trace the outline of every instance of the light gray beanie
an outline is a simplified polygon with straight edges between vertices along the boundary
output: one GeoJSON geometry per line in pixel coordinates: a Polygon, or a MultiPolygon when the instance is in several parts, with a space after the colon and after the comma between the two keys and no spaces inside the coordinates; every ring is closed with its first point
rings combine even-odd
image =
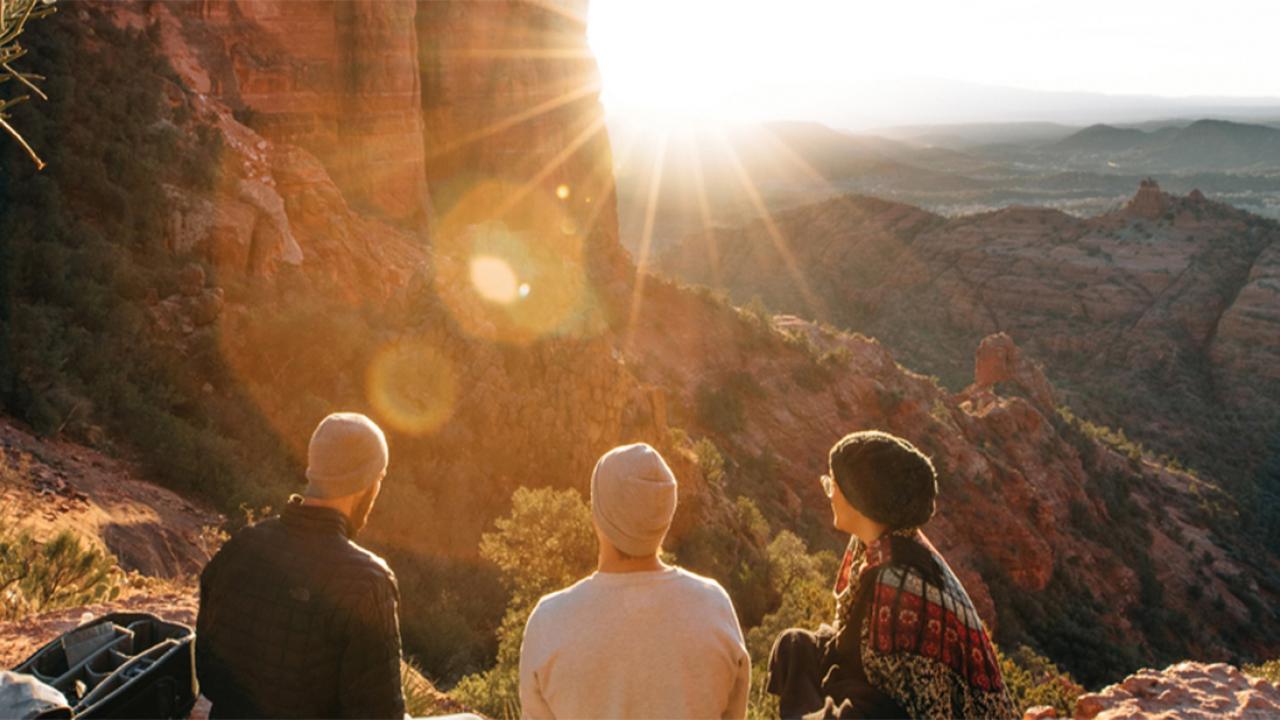
{"type": "Polygon", "coordinates": [[[617,549],[629,555],[646,556],[657,552],[671,524],[677,501],[677,480],[661,455],[649,445],[640,443],[617,447],[604,454],[596,464],[591,481],[591,505],[594,518],[603,533],[617,549]]]}
{"type": "Polygon", "coordinates": [[[370,487],[388,465],[388,448],[384,433],[371,419],[361,413],[341,412],[329,415],[320,422],[310,438],[306,476],[309,481],[304,496],[316,498],[335,498],[351,495],[370,487]]]}

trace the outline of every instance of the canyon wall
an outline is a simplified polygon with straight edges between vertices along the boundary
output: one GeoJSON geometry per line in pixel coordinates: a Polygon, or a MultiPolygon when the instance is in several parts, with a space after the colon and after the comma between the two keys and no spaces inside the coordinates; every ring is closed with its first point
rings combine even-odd
{"type": "Polygon", "coordinates": [[[199,65],[209,74],[208,85],[193,88],[222,100],[267,139],[300,145],[320,158],[348,200],[396,219],[424,218],[428,201],[424,161],[415,0],[387,0],[371,3],[328,2],[323,0],[268,2],[229,0],[203,0],[171,5],[194,35],[198,34],[199,65]]]}
{"type": "Polygon", "coordinates": [[[601,245],[616,244],[610,156],[598,100],[599,78],[585,39],[586,2],[535,3],[507,0],[491,2],[395,0],[372,2],[203,0],[169,6],[181,18],[186,50],[169,49],[176,66],[194,68],[192,88],[220,101],[271,143],[298,145],[318,158],[352,207],[372,211],[409,229],[424,229],[437,211],[445,212],[480,180],[511,184],[525,192],[569,192],[564,203],[574,209],[583,228],[604,228],[601,245]]]}

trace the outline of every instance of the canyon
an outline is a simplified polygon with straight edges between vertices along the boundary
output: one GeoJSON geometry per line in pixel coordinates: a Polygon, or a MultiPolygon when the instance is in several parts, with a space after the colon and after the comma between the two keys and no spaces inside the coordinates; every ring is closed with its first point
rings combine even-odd
{"type": "MultiPolygon", "coordinates": [[[[445,647],[442,636],[493,633],[502,597],[477,556],[478,541],[520,485],[585,488],[595,457],[619,442],[644,440],[663,450],[680,480],[681,499],[669,549],[736,591],[745,626],[757,622],[772,600],[744,579],[765,543],[736,514],[746,497],[774,529],[792,529],[816,549],[839,549],[817,481],[831,443],[850,430],[881,427],[908,438],[932,455],[941,473],[940,513],[926,530],[959,573],[1001,643],[1032,643],[1093,686],[1118,679],[1144,662],[1196,659],[1251,660],[1280,653],[1280,562],[1233,523],[1240,509],[1214,473],[1199,476],[1099,438],[1084,421],[1105,405],[1074,402],[1081,376],[1034,362],[1048,351],[1106,356],[1167,383],[1189,363],[1169,342],[1189,337],[1211,362],[1207,371],[1244,413],[1271,413],[1256,385],[1276,369],[1273,342],[1275,228],[1201,197],[1172,198],[1151,187],[1123,212],[1091,221],[1018,208],[956,222],[891,202],[845,198],[779,218],[796,256],[769,254],[759,226],[718,234],[720,265],[705,268],[692,242],[661,266],[688,278],[759,295],[783,316],[736,307],[717,295],[639,270],[619,241],[611,155],[579,2],[387,2],[374,4],[211,1],[195,3],[117,2],[70,5],[59,44],[33,41],[33,61],[70,50],[87,65],[65,70],[73,76],[132,56],[157,66],[128,80],[156,91],[155,108],[110,116],[129,128],[168,128],[183,155],[209,158],[214,170],[198,182],[165,164],[147,174],[136,157],[117,158],[139,180],[108,179],[128,198],[154,193],[159,222],[133,244],[106,231],[113,207],[56,165],[37,183],[5,166],[5,192],[32,192],[6,218],[55,207],[70,216],[73,258],[98,234],[124,257],[119,274],[152,267],[137,285],[114,284],[103,295],[138,334],[120,356],[155,365],[168,394],[137,412],[74,363],[39,363],[40,308],[74,301],[27,278],[6,285],[7,346],[16,349],[3,411],[33,424],[38,414],[14,398],[49,397],[61,422],[49,433],[114,450],[151,481],[176,487],[232,517],[238,505],[278,504],[301,484],[306,438],[319,417],[338,407],[366,410],[388,428],[393,464],[366,539],[401,576],[406,645],[435,677],[454,677],[492,660],[482,639],[445,647]],[[1058,293],[1004,276],[1003,261],[1057,278],[1058,293]],[[927,334],[946,322],[965,329],[936,344],[927,334]],[[882,317],[849,333],[821,323],[882,317]],[[723,478],[707,471],[708,443],[724,461],[723,478]],[[837,243],[853,220],[864,228],[859,243],[837,243]],[[1160,260],[1129,250],[1132,245],[1171,248],[1160,260]],[[945,384],[901,366],[895,358],[945,376],[945,384]],[[1060,411],[1065,379],[1076,415],[1060,411]],[[1087,285],[1093,265],[1106,269],[1106,282],[1087,285]],[[183,432],[147,433],[156,418],[183,432]]],[[[50,143],[106,164],[102,138],[76,131],[72,110],[52,105],[50,143]]],[[[66,336],[105,346],[111,338],[68,311],[66,336]]],[[[57,239],[14,234],[31,255],[57,239]]],[[[81,489],[78,469],[62,480],[81,489]]]]}
{"type": "Polygon", "coordinates": [[[1093,421],[1120,428],[1149,447],[1209,472],[1239,489],[1251,485],[1275,450],[1267,444],[1280,420],[1280,363],[1273,340],[1280,332],[1279,225],[1207,198],[1197,190],[1180,197],[1163,192],[1156,181],[1144,181],[1124,207],[1093,218],[1079,218],[1054,210],[1023,207],[948,219],[911,206],[863,196],[849,196],[779,213],[771,220],[696,234],[660,259],[656,266],[677,278],[728,290],[736,303],[759,296],[768,308],[813,316],[881,339],[914,368],[937,375],[950,387],[962,386],[970,372],[965,350],[990,333],[1007,332],[1049,370],[1068,404],[1093,421]]]}

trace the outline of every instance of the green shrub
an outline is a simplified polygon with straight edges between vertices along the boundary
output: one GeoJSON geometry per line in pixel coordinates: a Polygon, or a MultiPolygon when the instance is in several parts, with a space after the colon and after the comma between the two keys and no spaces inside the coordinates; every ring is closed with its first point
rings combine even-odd
{"type": "Polygon", "coordinates": [[[1280,684],[1280,657],[1260,664],[1250,665],[1245,665],[1242,669],[1245,674],[1266,679],[1273,683],[1280,684]]]}
{"type": "Polygon", "coordinates": [[[769,544],[766,553],[770,587],[781,598],[777,608],[763,618],[759,625],[749,630],[746,635],[747,648],[753,662],[752,685],[748,716],[752,718],[778,717],[777,698],[765,691],[768,661],[773,644],[780,633],[793,626],[815,631],[821,623],[830,622],[834,614],[834,600],[830,589],[837,567],[837,558],[829,552],[810,554],[804,541],[789,531],[783,530],[769,544]]]}
{"type": "Polygon", "coordinates": [[[694,444],[693,449],[698,458],[699,468],[704,479],[710,487],[723,490],[725,483],[725,460],[714,443],[708,438],[702,438],[694,444]]]}
{"type": "Polygon", "coordinates": [[[46,542],[37,541],[28,531],[19,531],[6,524],[0,527],[0,619],[15,620],[31,614],[70,607],[75,607],[116,598],[120,592],[122,574],[111,555],[93,546],[86,546],[76,534],[69,530],[64,530],[46,542]]]}
{"type": "Polygon", "coordinates": [[[495,530],[482,536],[480,549],[482,557],[498,566],[504,583],[510,591],[510,601],[498,631],[497,663],[490,670],[465,676],[451,691],[458,700],[480,712],[496,718],[517,718],[520,714],[518,677],[520,648],[527,619],[539,599],[545,594],[565,587],[588,573],[595,562],[597,547],[588,507],[576,490],[544,488],[532,489],[520,487],[513,493],[510,514],[495,521],[495,530]]]}
{"type": "Polygon", "coordinates": [[[1077,698],[1084,693],[1084,688],[1075,681],[1070,674],[1062,671],[1051,661],[1027,646],[1021,645],[1011,654],[1006,654],[997,648],[997,655],[1005,682],[1018,712],[1023,713],[1030,707],[1047,705],[1055,708],[1059,717],[1071,717],[1077,698]]]}

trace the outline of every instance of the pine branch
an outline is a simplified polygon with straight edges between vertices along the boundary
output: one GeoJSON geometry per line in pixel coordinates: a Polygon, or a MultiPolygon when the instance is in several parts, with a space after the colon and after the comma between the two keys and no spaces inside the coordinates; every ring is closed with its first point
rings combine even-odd
{"type": "MultiPolygon", "coordinates": [[[[56,10],[52,6],[53,0],[0,0],[0,84],[14,79],[44,101],[48,98],[35,83],[45,78],[34,74],[27,74],[13,68],[11,64],[26,54],[26,50],[18,44],[18,39],[29,20],[46,17],[56,10]]],[[[0,100],[0,126],[17,141],[36,165],[38,170],[42,170],[46,165],[20,133],[7,121],[11,118],[3,111],[30,98],[27,94],[10,100],[0,100]]]]}

